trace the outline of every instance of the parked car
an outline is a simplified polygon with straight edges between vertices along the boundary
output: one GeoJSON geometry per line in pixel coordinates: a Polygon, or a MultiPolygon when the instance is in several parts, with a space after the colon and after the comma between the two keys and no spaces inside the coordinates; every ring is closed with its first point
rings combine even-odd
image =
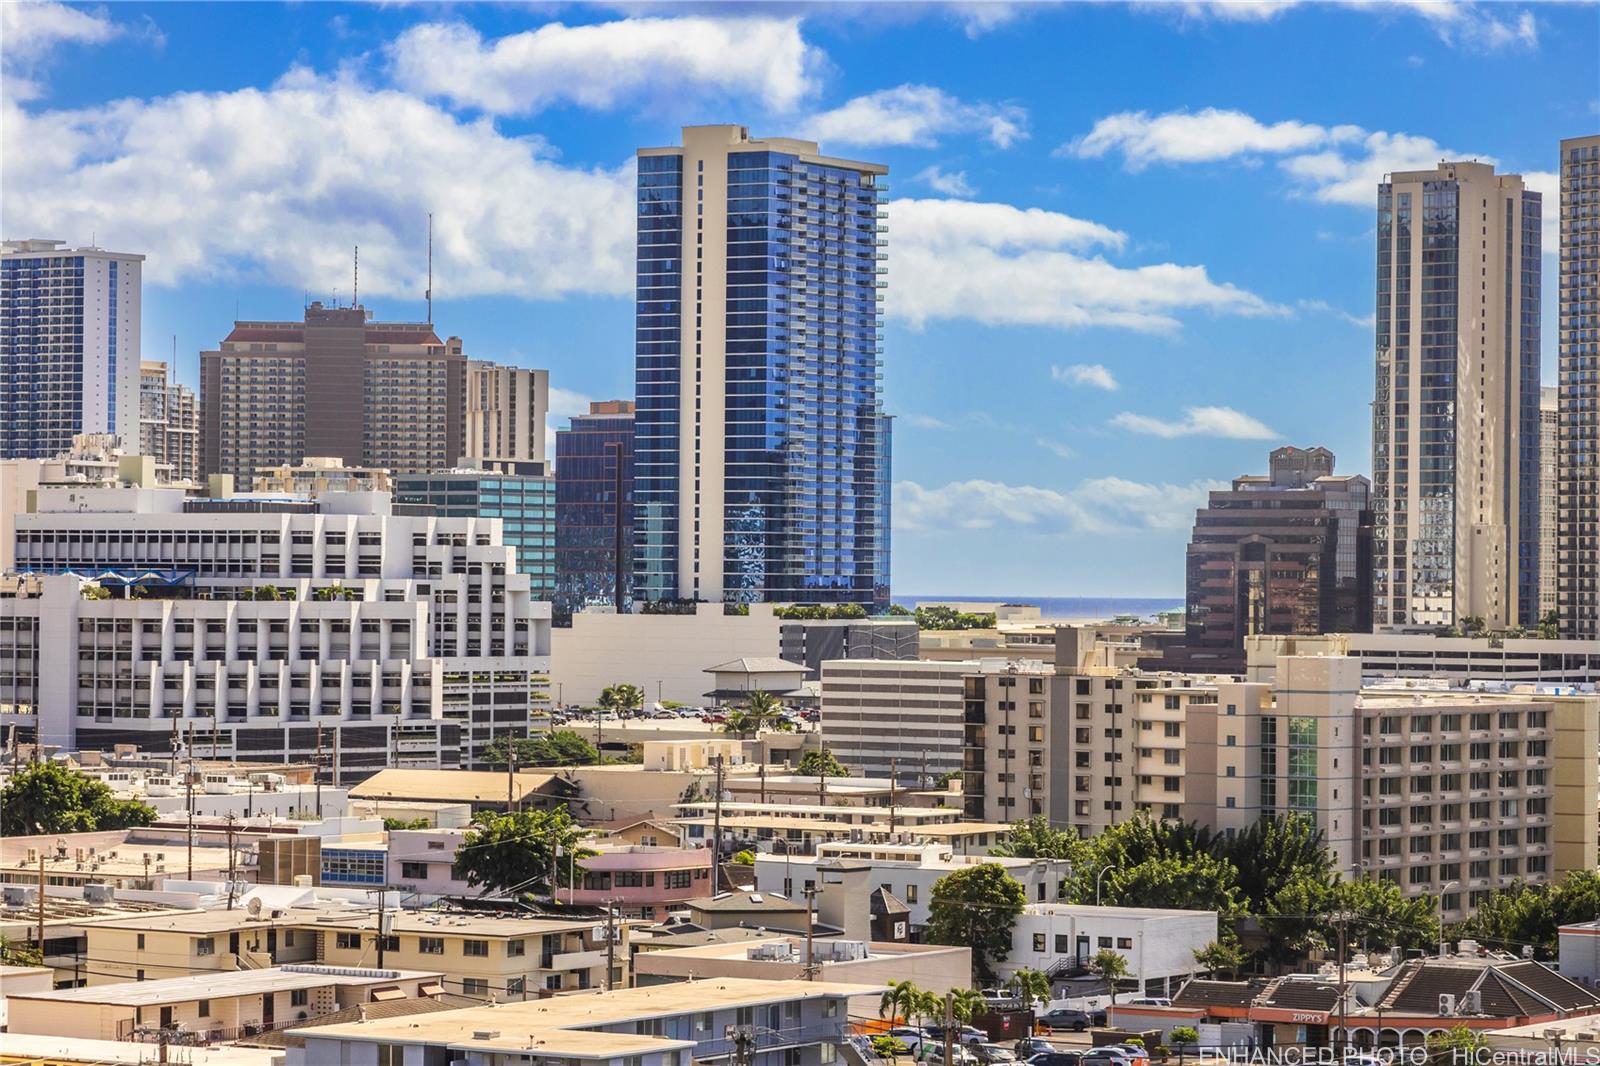
{"type": "Polygon", "coordinates": [[[973,1049],[978,1059],[985,1066],[995,1066],[1002,1063],[1011,1064],[1018,1062],[1018,1057],[1014,1051],[999,1044],[991,1043],[983,1043],[974,1045],[973,1049]]]}
{"type": "Polygon", "coordinates": [[[981,1061],[968,1044],[958,1043],[952,1046],[948,1060],[946,1059],[944,1046],[941,1042],[929,1049],[924,1060],[925,1066],[982,1066],[981,1061]]]}
{"type": "Polygon", "coordinates": [[[1080,1052],[1051,1049],[1050,1051],[1037,1053],[1026,1060],[1028,1066],[1080,1066],[1083,1058],[1080,1052]]]}
{"type": "Polygon", "coordinates": [[[922,1044],[929,1041],[926,1032],[920,1028],[907,1026],[890,1028],[885,1035],[894,1037],[904,1046],[908,1055],[914,1058],[919,1056],[922,1044]]]}
{"type": "Polygon", "coordinates": [[[1081,1032],[1087,1030],[1094,1022],[1089,1012],[1074,1008],[1058,1008],[1046,1012],[1037,1018],[1037,1024],[1049,1032],[1062,1031],[1070,1031],[1081,1032]]]}
{"type": "Polygon", "coordinates": [[[1127,1001],[1127,1005],[1134,1006],[1149,1006],[1168,1007],[1172,1005],[1171,999],[1163,997],[1143,997],[1127,1001]]]}
{"type": "MultiPolygon", "coordinates": [[[[1115,1046],[1104,1046],[1091,1049],[1082,1056],[1079,1066],[1136,1066],[1140,1062],[1126,1048],[1115,1046]]],[[[1149,1058],[1145,1057],[1143,1061],[1147,1063],[1149,1058]]]]}
{"type": "Polygon", "coordinates": [[[1025,1037],[1016,1042],[1013,1049],[1018,1058],[1025,1061],[1031,1059],[1033,1055],[1052,1053],[1057,1049],[1047,1040],[1037,1037],[1025,1037]]]}
{"type": "MultiPolygon", "coordinates": [[[[956,1042],[961,1045],[971,1045],[980,1044],[990,1041],[987,1034],[969,1025],[964,1025],[957,1028],[956,1042]]],[[[926,1027],[929,1040],[942,1045],[945,1037],[944,1028],[938,1025],[926,1027]]]]}

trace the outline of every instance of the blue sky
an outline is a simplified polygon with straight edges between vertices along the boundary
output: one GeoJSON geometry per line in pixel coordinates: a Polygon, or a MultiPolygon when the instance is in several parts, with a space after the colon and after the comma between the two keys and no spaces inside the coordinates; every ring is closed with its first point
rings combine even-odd
{"type": "MultiPolygon", "coordinates": [[[[166,358],[176,334],[180,377],[193,382],[199,350],[216,344],[236,317],[295,318],[305,297],[350,299],[350,247],[360,243],[362,301],[383,319],[421,317],[426,213],[435,212],[435,324],[478,356],[549,368],[561,416],[592,398],[632,395],[632,151],[675,141],[681,124],[738,121],[757,134],[814,136],[829,153],[887,163],[891,171],[886,407],[896,415],[895,591],[1008,595],[1180,595],[1186,529],[1207,488],[1264,467],[1266,451],[1282,443],[1332,447],[1344,472],[1368,471],[1374,190],[1381,173],[1456,158],[1491,159],[1554,198],[1557,140],[1600,129],[1600,10],[1591,4],[1275,3],[695,5],[10,4],[0,7],[0,223],[7,237],[48,236],[146,254],[144,354],[166,358]]],[[[1546,254],[1545,380],[1554,379],[1555,256],[1546,254]]]]}

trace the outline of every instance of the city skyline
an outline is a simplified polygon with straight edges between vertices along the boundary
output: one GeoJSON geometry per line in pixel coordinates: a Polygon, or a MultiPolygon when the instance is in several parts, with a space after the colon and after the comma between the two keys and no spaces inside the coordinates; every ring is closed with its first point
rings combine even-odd
{"type": "MultiPolygon", "coordinates": [[[[543,15],[472,7],[448,13],[336,8],[251,10],[255,36],[283,44],[199,58],[216,12],[122,5],[105,13],[43,5],[6,17],[7,238],[47,237],[145,255],[144,354],[164,355],[178,333],[177,380],[195,385],[195,358],[240,319],[295,319],[301,298],[349,297],[352,246],[360,243],[362,301],[384,320],[421,321],[427,211],[436,211],[435,322],[463,338],[468,356],[550,370],[552,430],[596,399],[632,397],[631,274],[633,148],[677,142],[678,125],[722,120],[749,126],[752,136],[814,136],[827,153],[888,164],[890,253],[884,408],[898,418],[894,588],[903,593],[944,591],[958,558],[963,588],[986,593],[1178,595],[1187,529],[1206,492],[1257,466],[1260,449],[1286,443],[1331,447],[1348,473],[1372,473],[1366,411],[1372,388],[1373,205],[1382,172],[1489,157],[1545,195],[1544,270],[1553,277],[1557,141],[1593,129],[1594,8],[1456,4],[1431,14],[1304,5],[1253,20],[1201,4],[1163,9],[907,9],[871,16],[771,8],[738,19],[674,9],[628,18],[581,7],[543,15]],[[236,196],[289,177],[240,173],[249,151],[228,135],[279,115],[306,116],[303,126],[263,127],[311,177],[278,207],[242,207],[237,233],[215,233],[213,205],[171,219],[157,188],[141,218],[127,219],[73,135],[91,133],[136,185],[162,172],[147,138],[176,118],[216,136],[170,144],[236,196]],[[436,182],[396,191],[392,156],[365,143],[361,126],[383,123],[398,147],[459,155],[436,182]],[[713,73],[660,43],[691,20],[705,39],[742,57],[713,73]],[[1283,52],[1315,37],[1348,71],[1300,86],[1283,52]],[[548,84],[532,67],[567,45],[590,60],[548,84]],[[471,57],[474,77],[436,85],[422,58],[471,57]],[[647,58],[632,73],[613,60],[627,39],[647,58]],[[12,150],[27,136],[66,154],[12,150]],[[1222,65],[1247,67],[1218,86],[1209,76],[1222,65]],[[1360,83],[1382,75],[1400,92],[1382,94],[1360,83]],[[571,203],[539,200],[558,181],[571,203]],[[671,83],[670,106],[646,94],[671,83]]],[[[1554,384],[1554,284],[1544,286],[1543,383],[1554,384]]]]}

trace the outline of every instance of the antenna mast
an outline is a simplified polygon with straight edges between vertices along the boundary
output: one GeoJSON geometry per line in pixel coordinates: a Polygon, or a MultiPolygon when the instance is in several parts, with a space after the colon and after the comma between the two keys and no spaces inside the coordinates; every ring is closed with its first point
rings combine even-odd
{"type": "Polygon", "coordinates": [[[359,307],[359,245],[355,245],[353,259],[353,286],[352,307],[359,307]]]}
{"type": "Polygon", "coordinates": [[[433,249],[433,215],[430,211],[428,218],[427,265],[427,287],[425,291],[425,297],[427,304],[427,322],[432,325],[432,271],[433,249]]]}

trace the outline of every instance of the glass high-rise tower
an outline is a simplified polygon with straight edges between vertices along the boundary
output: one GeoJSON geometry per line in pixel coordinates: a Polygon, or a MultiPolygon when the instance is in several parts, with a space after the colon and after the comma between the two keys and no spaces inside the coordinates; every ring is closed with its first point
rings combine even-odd
{"type": "Polygon", "coordinates": [[[881,403],[881,317],[886,231],[880,199],[887,167],[823,156],[815,143],[783,138],[753,139],[742,126],[685,127],[682,147],[640,149],[638,156],[637,334],[635,446],[635,599],[873,604],[887,599],[885,468],[888,460],[881,403]]]}
{"type": "Polygon", "coordinates": [[[1492,630],[1533,623],[1538,604],[1539,546],[1540,197],[1514,175],[1497,175],[1489,164],[1446,161],[1433,170],[1395,173],[1378,187],[1377,250],[1376,379],[1373,409],[1374,626],[1450,626],[1478,617],[1492,630]]]}
{"type": "Polygon", "coordinates": [[[1559,340],[1559,361],[1556,550],[1556,606],[1562,636],[1594,640],[1600,637],[1600,134],[1561,141],[1559,340]]]}

